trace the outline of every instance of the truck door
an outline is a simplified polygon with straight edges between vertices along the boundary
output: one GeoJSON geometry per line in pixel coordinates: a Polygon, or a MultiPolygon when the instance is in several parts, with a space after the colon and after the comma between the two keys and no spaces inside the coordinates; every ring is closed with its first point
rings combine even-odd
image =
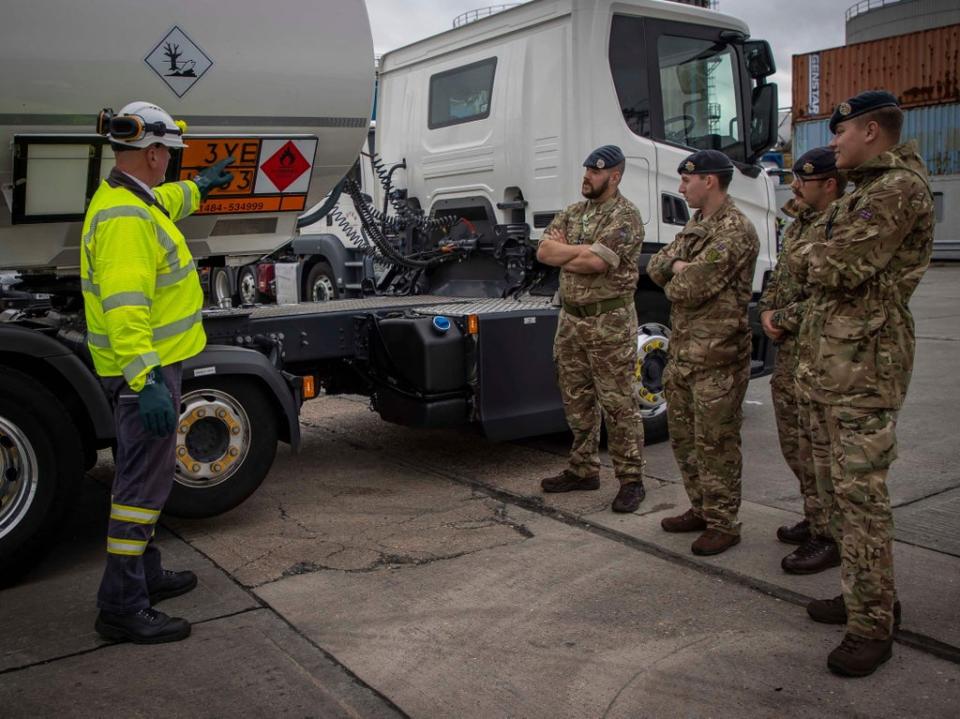
{"type": "MultiPolygon", "coordinates": [[[[722,28],[617,14],[612,19],[609,52],[610,67],[623,119],[623,146],[627,155],[645,154],[652,169],[648,181],[653,220],[646,227],[646,242],[669,243],[692,213],[680,196],[677,169],[684,157],[699,149],[718,149],[740,164],[746,161],[745,133],[750,79],[744,76],[739,47],[721,39],[722,28]]],[[[764,244],[768,230],[770,202],[766,177],[749,177],[738,170],[731,185],[730,194],[755,225],[764,244]]],[[[763,263],[758,263],[758,278],[762,273],[763,263]]],[[[625,192],[629,197],[632,187],[627,183],[625,192]]],[[[630,183],[629,173],[623,182],[630,183]]]]}
{"type": "MultiPolygon", "coordinates": [[[[677,169],[681,161],[693,151],[704,149],[721,150],[737,163],[749,161],[745,140],[747,125],[750,78],[745,79],[738,47],[721,39],[722,30],[705,26],[661,21],[649,21],[647,36],[651,56],[650,73],[652,117],[652,133],[657,140],[658,191],[661,196],[678,196],[679,177],[677,169]]],[[[750,175],[736,171],[729,192],[737,205],[754,223],[763,247],[767,246],[771,215],[771,184],[765,174],[750,175]]],[[[766,263],[758,262],[755,290],[759,290],[766,263]]],[[[671,224],[661,217],[662,236],[666,242],[673,238],[667,232],[671,224]]]]}

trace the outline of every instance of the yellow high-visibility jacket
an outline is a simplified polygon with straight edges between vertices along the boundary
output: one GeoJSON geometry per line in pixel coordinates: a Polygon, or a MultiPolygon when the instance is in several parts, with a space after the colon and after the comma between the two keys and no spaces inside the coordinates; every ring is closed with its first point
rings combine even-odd
{"type": "Polygon", "coordinates": [[[198,354],[207,344],[201,320],[203,296],[195,266],[184,237],[174,223],[199,209],[200,192],[193,181],[167,183],[153,189],[155,200],[129,177],[114,169],[94,195],[86,214],[82,232],[81,277],[88,334],[88,346],[99,376],[123,376],[132,390],[140,392],[149,369],[174,363],[198,354]]]}

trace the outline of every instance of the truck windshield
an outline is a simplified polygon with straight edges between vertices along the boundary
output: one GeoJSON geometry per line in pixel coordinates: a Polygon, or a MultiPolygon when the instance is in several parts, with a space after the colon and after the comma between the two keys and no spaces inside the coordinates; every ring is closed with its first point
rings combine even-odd
{"type": "Polygon", "coordinates": [[[702,39],[661,34],[657,42],[665,140],[692,148],[721,150],[736,160],[743,160],[742,125],[738,119],[738,92],[739,84],[737,57],[729,46],[702,39]]]}

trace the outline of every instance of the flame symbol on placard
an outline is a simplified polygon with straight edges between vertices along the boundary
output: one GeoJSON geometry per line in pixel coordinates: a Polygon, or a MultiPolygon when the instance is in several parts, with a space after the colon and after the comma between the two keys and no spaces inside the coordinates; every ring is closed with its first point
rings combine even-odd
{"type": "Polygon", "coordinates": [[[282,165],[289,166],[293,164],[296,159],[289,145],[288,145],[281,154],[279,160],[282,165]]]}

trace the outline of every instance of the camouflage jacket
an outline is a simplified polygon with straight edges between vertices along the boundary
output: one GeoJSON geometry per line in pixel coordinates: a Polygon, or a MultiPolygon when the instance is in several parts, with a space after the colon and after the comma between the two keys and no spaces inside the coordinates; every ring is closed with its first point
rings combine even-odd
{"type": "Polygon", "coordinates": [[[568,244],[591,244],[594,252],[608,263],[609,267],[604,273],[582,274],[560,270],[560,297],[570,304],[579,305],[634,294],[639,277],[639,260],[644,234],[642,220],[638,209],[618,191],[615,195],[599,205],[588,200],[570,206],[556,215],[544,234],[558,228],[564,235],[568,244]]]}
{"type": "Polygon", "coordinates": [[[898,409],[902,404],[912,372],[915,343],[914,326],[908,303],[928,265],[932,251],[934,216],[933,201],[924,164],[914,141],[897,146],[858,167],[849,177],[857,189],[834,203],[813,226],[807,260],[811,295],[798,338],[809,347],[810,359],[801,363],[797,374],[802,390],[813,400],[827,404],[871,408],[898,409]]]}
{"type": "Polygon", "coordinates": [[[673,361],[700,367],[715,367],[749,359],[752,343],[747,308],[752,295],[752,282],[759,249],[759,240],[752,224],[728,197],[719,210],[706,220],[698,210],[672,243],[655,254],[648,264],[647,271],[652,280],[664,288],[665,296],[672,302],[670,356],[673,361]],[[672,266],[675,259],[692,263],[679,273],[673,274],[672,266]]]}
{"type": "Polygon", "coordinates": [[[820,213],[816,210],[791,199],[782,208],[783,213],[794,219],[783,233],[778,261],[758,303],[758,311],[774,310],[774,323],[786,332],[779,347],[778,361],[788,361],[794,368],[798,362],[796,336],[806,309],[806,301],[809,295],[807,284],[806,249],[809,244],[809,232],[820,213]]]}

